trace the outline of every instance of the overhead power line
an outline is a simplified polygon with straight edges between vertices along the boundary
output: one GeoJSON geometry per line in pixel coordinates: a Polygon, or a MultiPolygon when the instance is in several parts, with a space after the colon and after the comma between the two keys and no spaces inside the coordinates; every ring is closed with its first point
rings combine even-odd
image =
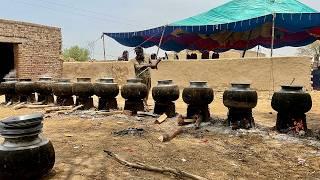
{"type": "Polygon", "coordinates": [[[19,0],[10,0],[16,2],[33,7],[38,7],[46,9],[59,13],[72,14],[85,17],[91,19],[89,20],[93,20],[106,23],[106,22],[111,23],[123,25],[125,25],[129,27],[136,26],[136,24],[125,23],[121,22],[118,20],[114,19],[110,19],[102,17],[99,17],[94,15],[90,15],[78,12],[72,11],[66,11],[66,9],[57,9],[53,7],[42,5],[44,4],[37,4],[29,2],[27,2],[19,0]]]}
{"type": "Polygon", "coordinates": [[[51,4],[52,5],[58,6],[60,7],[72,9],[77,11],[86,12],[100,16],[103,16],[105,18],[115,19],[116,18],[120,21],[131,22],[142,23],[140,22],[135,20],[122,17],[119,19],[120,18],[109,14],[99,12],[91,10],[90,10],[87,8],[82,8],[76,7],[72,5],[64,3],[57,3],[56,1],[46,0],[39,0],[39,1],[51,4]]]}

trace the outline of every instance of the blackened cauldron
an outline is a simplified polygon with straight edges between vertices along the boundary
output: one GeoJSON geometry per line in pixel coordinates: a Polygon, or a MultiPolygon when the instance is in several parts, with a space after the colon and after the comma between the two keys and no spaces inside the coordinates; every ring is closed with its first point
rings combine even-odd
{"type": "Polygon", "coordinates": [[[142,83],[142,79],[136,78],[132,79],[128,79],[126,84],[121,88],[121,95],[125,100],[126,98],[124,110],[131,110],[133,114],[136,114],[138,110],[139,111],[144,111],[144,108],[143,99],[147,97],[148,93],[148,90],[146,85],[142,83]]]}
{"type": "Polygon", "coordinates": [[[194,115],[198,115],[202,116],[203,120],[204,121],[208,121],[210,117],[210,114],[208,105],[212,102],[214,98],[214,94],[213,89],[207,86],[207,82],[201,81],[191,81],[189,87],[185,88],[184,89],[182,95],[183,100],[187,105],[188,103],[187,116],[189,118],[193,118],[194,115]]]}
{"type": "Polygon", "coordinates": [[[70,79],[57,79],[57,82],[53,83],[52,86],[52,90],[55,96],[57,96],[57,104],[63,106],[67,106],[74,105],[73,98],[72,86],[73,84],[70,79]]]}
{"type": "Polygon", "coordinates": [[[2,96],[3,94],[5,95],[5,99],[6,103],[13,102],[18,102],[19,100],[19,99],[16,93],[15,86],[17,82],[17,79],[15,78],[4,78],[5,81],[0,84],[0,89],[2,96]]]}
{"type": "Polygon", "coordinates": [[[231,125],[233,129],[243,128],[247,129],[253,127],[254,127],[254,120],[252,114],[252,108],[256,107],[258,98],[257,96],[257,92],[254,90],[250,88],[250,84],[240,83],[231,83],[231,88],[225,91],[223,95],[223,102],[225,106],[229,108],[228,119],[229,125],[231,125]]]}
{"type": "Polygon", "coordinates": [[[271,105],[274,110],[278,112],[277,117],[276,129],[281,132],[285,132],[290,129],[294,127],[296,123],[301,123],[304,125],[302,130],[306,131],[307,129],[306,117],[305,113],[309,111],[312,107],[312,100],[310,95],[304,91],[302,86],[282,86],[281,90],[273,94],[271,105]]]}
{"type": "Polygon", "coordinates": [[[77,78],[77,83],[76,81],[73,85],[72,91],[73,89],[73,94],[80,97],[90,97],[94,95],[93,83],[92,85],[91,80],[91,78],[77,78]]]}
{"type": "Polygon", "coordinates": [[[201,81],[191,81],[189,87],[184,88],[182,95],[183,99],[184,102],[188,104],[199,105],[203,105],[203,104],[207,105],[211,103],[213,101],[214,97],[213,89],[208,87],[207,84],[207,82],[201,81]]]}
{"type": "Polygon", "coordinates": [[[155,100],[155,104],[154,113],[156,114],[160,114],[160,115],[164,113],[170,118],[176,116],[174,100],[175,102],[179,97],[179,88],[177,85],[173,84],[173,81],[171,80],[160,80],[162,81],[158,81],[158,85],[154,87],[153,86],[152,93],[153,99],[155,100]]]}
{"type": "Polygon", "coordinates": [[[73,86],[72,90],[74,95],[76,96],[76,105],[83,105],[83,108],[81,109],[89,109],[93,107],[93,99],[92,97],[94,94],[93,84],[91,82],[91,78],[77,78],[77,82],[74,83],[73,86]]]}
{"type": "Polygon", "coordinates": [[[33,81],[32,83],[32,80],[28,78],[21,78],[16,84],[15,86],[16,92],[19,96],[20,103],[21,102],[34,102],[35,100],[35,94],[34,96],[35,90],[35,85],[33,81]]]}
{"type": "Polygon", "coordinates": [[[19,179],[24,179],[28,180],[39,179],[50,172],[54,165],[55,161],[55,155],[54,148],[51,142],[44,137],[38,135],[41,133],[43,125],[42,126],[43,114],[33,114],[24,116],[12,117],[0,121],[0,133],[4,138],[4,142],[0,144],[0,179],[4,180],[19,179]]]}
{"type": "Polygon", "coordinates": [[[44,104],[53,103],[54,101],[52,90],[52,88],[53,82],[51,77],[42,77],[37,81],[35,83],[35,90],[38,94],[38,101],[40,102],[44,101],[44,104]]]}
{"type": "Polygon", "coordinates": [[[112,78],[102,78],[97,80],[93,87],[94,89],[94,94],[99,97],[99,103],[98,108],[99,110],[103,110],[118,109],[117,100],[116,102],[116,97],[119,93],[119,87],[117,83],[114,83],[114,79],[112,78]]]}
{"type": "Polygon", "coordinates": [[[179,88],[175,83],[174,85],[172,80],[161,80],[160,82],[159,80],[157,86],[153,87],[152,92],[153,99],[157,102],[169,102],[176,101],[179,97],[179,88]]]}
{"type": "Polygon", "coordinates": [[[94,94],[98,96],[99,97],[111,98],[115,98],[119,93],[119,87],[117,83],[114,83],[114,79],[112,78],[103,78],[99,79],[95,82],[93,87],[94,89],[94,94]]]}

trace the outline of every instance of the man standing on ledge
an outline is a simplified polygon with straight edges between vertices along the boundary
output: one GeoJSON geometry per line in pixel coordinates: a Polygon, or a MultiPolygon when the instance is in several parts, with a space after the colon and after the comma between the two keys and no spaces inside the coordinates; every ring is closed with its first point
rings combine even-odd
{"type": "Polygon", "coordinates": [[[147,99],[148,101],[149,92],[151,88],[151,77],[150,68],[153,69],[157,69],[157,66],[161,60],[162,59],[159,59],[154,62],[149,59],[149,58],[147,59],[145,58],[143,48],[139,46],[135,48],[136,57],[135,58],[133,61],[134,65],[136,78],[138,78],[142,79],[142,83],[146,84],[148,91],[148,95],[144,101],[145,108],[148,112],[149,109],[148,108],[147,99]]]}

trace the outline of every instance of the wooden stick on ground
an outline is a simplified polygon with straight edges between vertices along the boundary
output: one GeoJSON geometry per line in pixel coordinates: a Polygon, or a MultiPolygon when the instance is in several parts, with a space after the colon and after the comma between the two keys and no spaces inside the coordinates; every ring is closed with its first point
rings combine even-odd
{"type": "Polygon", "coordinates": [[[60,106],[58,107],[53,107],[45,109],[45,113],[50,113],[55,111],[70,110],[74,107],[72,106],[60,106]]]}
{"type": "Polygon", "coordinates": [[[54,109],[48,109],[46,110],[50,113],[54,111],[55,111],[55,114],[69,114],[83,107],[85,105],[79,105],[73,108],[68,106],[63,107],[62,105],[62,107],[58,107],[54,109]]]}
{"type": "Polygon", "coordinates": [[[170,141],[180,134],[184,132],[184,129],[182,128],[180,128],[178,129],[171,134],[165,134],[161,135],[158,139],[162,142],[166,142],[170,141]]]}
{"type": "Polygon", "coordinates": [[[6,105],[5,103],[5,107],[7,107],[13,104],[11,100],[10,103],[9,101],[6,105]]]}
{"type": "Polygon", "coordinates": [[[179,177],[184,177],[196,180],[207,180],[206,178],[195,175],[192,174],[182,170],[165,167],[157,167],[148,165],[141,163],[135,163],[129,162],[123,159],[122,159],[116,154],[110,151],[104,150],[104,152],[108,154],[109,157],[111,157],[121,164],[129,167],[143,170],[155,172],[162,173],[171,173],[179,177]]]}
{"type": "Polygon", "coordinates": [[[163,114],[159,117],[158,117],[154,123],[156,124],[160,124],[164,122],[167,118],[167,115],[165,114],[163,114]]]}
{"type": "Polygon", "coordinates": [[[56,106],[53,104],[49,105],[26,105],[23,107],[27,108],[32,109],[47,108],[54,107],[56,106]]]}
{"type": "Polygon", "coordinates": [[[85,106],[83,105],[79,105],[75,107],[70,110],[70,113],[82,108],[83,107],[85,106]]]}
{"type": "Polygon", "coordinates": [[[14,107],[15,110],[24,108],[35,109],[47,108],[51,107],[55,107],[56,106],[52,104],[50,105],[39,105],[29,104],[29,105],[25,103],[22,104],[22,103],[19,104],[14,107]]]}
{"type": "Polygon", "coordinates": [[[23,108],[26,103],[27,102],[22,102],[18,104],[13,107],[13,109],[17,110],[23,108]]]}
{"type": "Polygon", "coordinates": [[[33,105],[43,105],[44,103],[44,101],[40,101],[42,102],[37,102],[30,104],[33,105]]]}

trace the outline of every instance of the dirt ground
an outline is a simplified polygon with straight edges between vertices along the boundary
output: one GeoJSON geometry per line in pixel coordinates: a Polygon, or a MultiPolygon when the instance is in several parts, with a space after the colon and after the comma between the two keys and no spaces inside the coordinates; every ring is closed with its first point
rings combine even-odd
{"type": "MultiPolygon", "coordinates": [[[[313,137],[301,138],[278,134],[270,129],[275,125],[276,112],[272,110],[270,103],[270,94],[266,92],[259,92],[258,106],[254,110],[254,116],[259,128],[247,131],[243,130],[233,131],[221,125],[220,121],[203,127],[198,130],[191,129],[186,133],[180,135],[168,143],[161,143],[157,137],[166,132],[171,132],[178,128],[175,118],[169,119],[160,125],[156,125],[153,118],[140,118],[117,115],[102,117],[83,115],[63,115],[47,117],[44,122],[44,135],[53,142],[56,153],[56,161],[54,169],[47,179],[73,179],[77,180],[86,179],[178,179],[170,174],[160,174],[126,167],[107,157],[103,150],[109,150],[129,161],[146,163],[150,165],[177,168],[210,179],[320,179],[320,141],[313,137]],[[118,137],[111,133],[130,127],[145,129],[141,136],[126,135],[118,137]]],[[[310,92],[313,99],[313,108],[307,115],[308,126],[315,132],[320,129],[320,92],[310,92]]],[[[215,92],[215,100],[210,106],[214,119],[226,119],[227,109],[222,105],[222,92],[215,92]]],[[[0,118],[15,115],[42,111],[26,109],[15,110],[11,107],[0,106],[0,118]]],[[[178,112],[183,114],[186,110],[186,106],[180,98],[176,103],[178,112]]],[[[120,107],[123,107],[123,100],[119,96],[120,107]]],[[[153,103],[150,98],[149,104],[153,103]]]]}

